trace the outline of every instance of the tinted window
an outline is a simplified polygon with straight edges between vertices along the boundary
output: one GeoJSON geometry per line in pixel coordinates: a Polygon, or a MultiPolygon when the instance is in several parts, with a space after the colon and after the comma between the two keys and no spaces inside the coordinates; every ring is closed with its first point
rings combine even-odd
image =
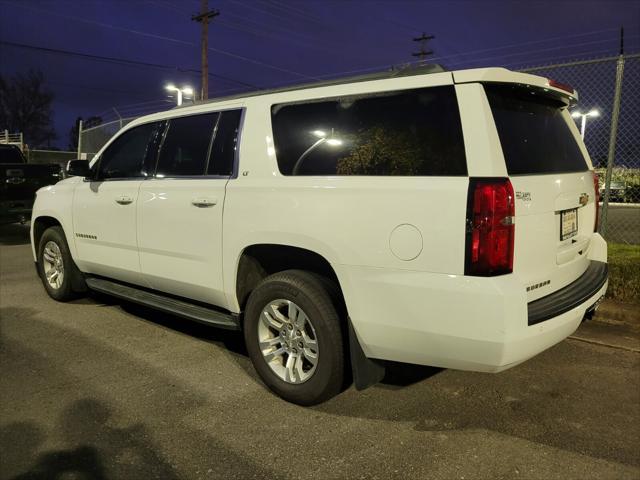
{"type": "Polygon", "coordinates": [[[467,175],[463,140],[456,95],[453,87],[446,86],[362,96],[343,97],[310,103],[272,106],[272,121],[277,160],[281,172],[286,175],[396,175],[400,176],[467,175]]]}
{"type": "Polygon", "coordinates": [[[204,175],[211,139],[218,117],[217,113],[198,115],[171,119],[161,149],[157,165],[156,176],[163,177],[204,175]]]}
{"type": "Polygon", "coordinates": [[[24,163],[24,159],[21,152],[17,147],[9,146],[0,146],[0,164],[20,163],[24,163]]]}
{"type": "Polygon", "coordinates": [[[238,142],[238,135],[242,110],[231,110],[222,112],[216,131],[207,173],[211,175],[222,175],[227,176],[232,175],[238,142]]]}
{"type": "Polygon", "coordinates": [[[151,123],[132,128],[132,129],[125,132],[117,138],[114,141],[102,154],[98,166],[98,179],[121,178],[133,178],[146,176],[144,165],[146,160],[152,157],[152,152],[156,135],[159,130],[160,123],[151,123]]]}
{"type": "Polygon", "coordinates": [[[566,106],[560,101],[538,93],[534,90],[516,85],[495,85],[485,85],[485,87],[501,143],[508,173],[513,175],[573,172],[586,171],[588,167],[576,141],[561,111],[566,106]]]}

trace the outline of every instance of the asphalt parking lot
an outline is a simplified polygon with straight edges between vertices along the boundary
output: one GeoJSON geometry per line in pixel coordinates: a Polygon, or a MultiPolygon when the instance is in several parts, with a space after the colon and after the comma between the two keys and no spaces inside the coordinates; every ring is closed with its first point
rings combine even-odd
{"type": "Polygon", "coordinates": [[[632,205],[626,204],[610,204],[608,214],[608,220],[607,239],[614,242],[640,244],[640,221],[637,220],[640,218],[640,207],[637,203],[632,205]]]}
{"type": "Polygon", "coordinates": [[[520,366],[499,374],[483,374],[395,365],[384,383],[360,393],[351,388],[322,406],[304,408],[288,404],[275,397],[260,383],[244,351],[241,336],[186,322],[180,319],[96,295],[64,305],[49,299],[34,272],[25,227],[0,227],[0,479],[60,479],[333,478],[499,479],[640,479],[640,334],[635,326],[608,324],[580,327],[579,336],[589,339],[593,329],[603,331],[608,343],[627,346],[619,348],[569,339],[520,366]]]}

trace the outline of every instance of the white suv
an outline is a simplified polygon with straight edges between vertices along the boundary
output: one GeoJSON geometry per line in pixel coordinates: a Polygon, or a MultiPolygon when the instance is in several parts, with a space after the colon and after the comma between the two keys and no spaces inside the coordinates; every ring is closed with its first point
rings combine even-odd
{"type": "Polygon", "coordinates": [[[518,364],[569,336],[595,307],[607,289],[607,244],[597,232],[598,184],[587,152],[567,109],[578,99],[571,87],[540,77],[493,68],[461,71],[396,73],[259,93],[198,104],[140,118],[126,126],[90,161],[70,161],[68,178],[37,193],[31,231],[33,254],[46,291],[56,300],[69,300],[88,288],[216,326],[243,331],[248,352],[259,375],[272,390],[289,401],[309,406],[337,394],[352,375],[358,389],[381,380],[386,360],[494,373],[518,364]]]}

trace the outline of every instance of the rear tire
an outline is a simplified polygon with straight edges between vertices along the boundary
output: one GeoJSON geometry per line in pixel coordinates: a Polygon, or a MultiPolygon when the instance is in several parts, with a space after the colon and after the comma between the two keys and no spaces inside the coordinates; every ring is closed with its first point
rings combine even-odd
{"type": "Polygon", "coordinates": [[[247,302],[244,319],[244,335],[248,353],[259,376],[270,389],[287,401],[306,406],[323,402],[339,393],[343,385],[345,365],[342,328],[339,315],[335,307],[327,280],[313,273],[300,270],[287,270],[267,277],[252,291],[247,302]]]}
{"type": "Polygon", "coordinates": [[[38,248],[38,271],[46,291],[52,299],[63,302],[77,298],[81,292],[87,289],[81,273],[72,259],[64,233],[61,227],[55,226],[46,229],[40,240],[38,248]]]}

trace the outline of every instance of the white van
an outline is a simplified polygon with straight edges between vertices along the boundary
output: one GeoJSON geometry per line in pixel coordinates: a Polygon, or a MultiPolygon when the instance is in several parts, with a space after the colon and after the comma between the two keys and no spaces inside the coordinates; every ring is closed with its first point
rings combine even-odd
{"type": "Polygon", "coordinates": [[[449,72],[404,71],[221,99],[138,118],[118,133],[90,162],[71,161],[67,172],[74,176],[37,192],[31,232],[34,258],[45,288],[52,298],[67,301],[89,288],[215,326],[243,331],[250,357],[263,381],[282,398],[304,405],[319,403],[338,393],[352,375],[358,389],[381,380],[386,360],[493,373],[515,366],[569,336],[598,303],[607,289],[607,246],[597,231],[598,185],[589,156],[567,109],[578,100],[572,88],[545,78],[494,68],[449,72]]]}

